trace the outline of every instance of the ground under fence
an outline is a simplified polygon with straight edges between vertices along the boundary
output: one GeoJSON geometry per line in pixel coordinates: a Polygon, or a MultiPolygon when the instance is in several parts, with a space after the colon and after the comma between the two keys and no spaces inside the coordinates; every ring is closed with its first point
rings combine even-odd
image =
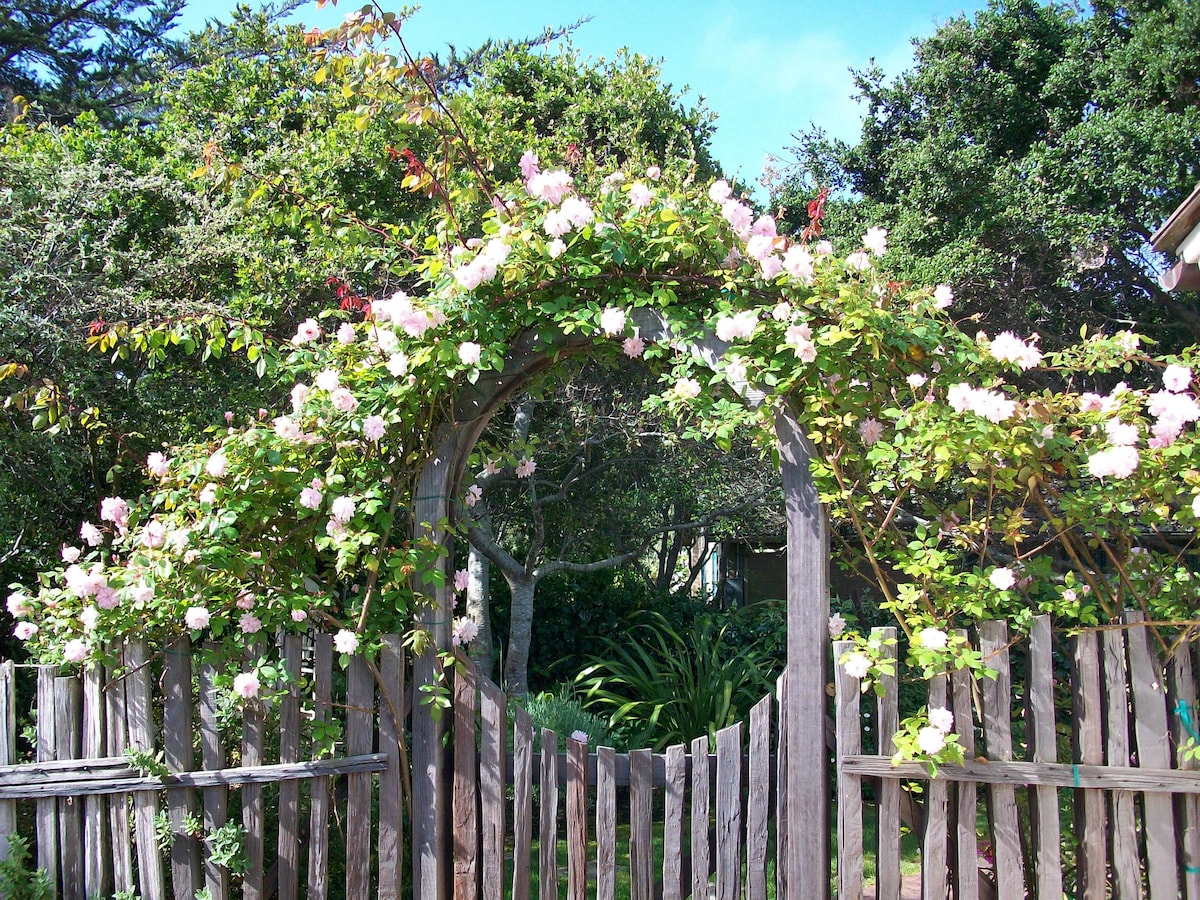
{"type": "Polygon", "coordinates": [[[59,676],[55,667],[0,667],[0,763],[14,761],[17,679],[36,679],[36,763],[0,766],[0,835],[19,831],[33,840],[35,865],[47,871],[60,897],[82,900],[129,891],[144,900],[191,897],[204,888],[214,900],[236,895],[246,898],[400,897],[403,883],[403,735],[405,691],[404,661],[398,636],[386,636],[374,664],[353,656],[344,670],[336,666],[331,636],[286,637],[277,664],[288,675],[278,695],[236,702],[228,686],[217,688],[217,675],[247,669],[245,660],[205,659],[186,639],[153,656],[139,641],[126,646],[119,666],[87,669],[81,676],[59,676]],[[222,849],[238,846],[242,848],[232,866],[220,865],[222,849]],[[138,750],[138,765],[132,765],[126,749],[138,750]],[[154,772],[159,753],[165,776],[154,772]]]}

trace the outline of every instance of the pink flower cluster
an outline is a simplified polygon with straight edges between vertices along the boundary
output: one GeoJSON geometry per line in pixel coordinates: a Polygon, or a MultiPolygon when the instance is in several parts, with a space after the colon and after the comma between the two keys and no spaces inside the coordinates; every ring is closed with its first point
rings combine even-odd
{"type": "Polygon", "coordinates": [[[817,351],[816,346],[812,339],[812,329],[807,323],[800,323],[789,326],[785,333],[785,343],[792,348],[798,358],[805,363],[812,363],[817,358],[817,351]]]}
{"type": "Polygon", "coordinates": [[[947,399],[950,406],[957,412],[969,411],[994,423],[1004,422],[1015,414],[1016,402],[997,391],[974,388],[964,383],[959,383],[950,388],[947,399]]]}
{"type": "Polygon", "coordinates": [[[507,259],[512,249],[501,238],[492,238],[484,246],[481,252],[469,263],[454,270],[454,277],[458,284],[466,290],[473,290],[481,284],[494,279],[500,267],[507,259]]]}
{"type": "Polygon", "coordinates": [[[474,640],[478,635],[479,627],[477,622],[470,618],[466,617],[459,617],[454,620],[452,628],[452,646],[457,647],[467,644],[474,640]]]}
{"type": "Polygon", "coordinates": [[[757,326],[757,313],[753,310],[744,310],[732,316],[724,316],[718,319],[715,330],[717,338],[727,343],[739,339],[751,339],[757,326]]]}
{"type": "Polygon", "coordinates": [[[1024,370],[1032,369],[1041,363],[1042,353],[1035,345],[1037,338],[1036,334],[1027,343],[1018,338],[1011,332],[1005,331],[996,336],[990,343],[988,350],[991,356],[999,361],[1014,363],[1024,370]]]}
{"type": "MultiPolygon", "coordinates": [[[[428,310],[417,307],[404,291],[399,291],[385,300],[375,301],[372,305],[372,314],[377,324],[390,322],[399,327],[411,337],[420,338],[431,328],[440,326],[446,321],[444,313],[436,309],[428,310]]],[[[386,338],[380,339],[387,331],[383,329],[378,329],[377,342],[392,344],[386,338]]],[[[494,269],[489,277],[482,280],[488,280],[495,275],[494,269]]],[[[394,349],[391,345],[387,350],[394,349]]]]}

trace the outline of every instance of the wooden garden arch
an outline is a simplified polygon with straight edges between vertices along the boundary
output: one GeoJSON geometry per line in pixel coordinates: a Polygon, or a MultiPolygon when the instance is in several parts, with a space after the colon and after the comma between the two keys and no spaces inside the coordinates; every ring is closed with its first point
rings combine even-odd
{"type": "MultiPolygon", "coordinates": [[[[776,866],[785,866],[788,900],[822,900],[830,895],[829,806],[825,721],[826,689],[825,653],[828,615],[828,523],[808,466],[814,450],[792,409],[782,403],[774,415],[787,522],[787,697],[783,713],[787,727],[787,809],[789,852],[776,866]]],[[[477,383],[463,388],[453,405],[452,420],[441,427],[433,454],[419,474],[414,511],[416,537],[433,539],[450,551],[442,559],[444,579],[439,584],[430,579],[417,587],[436,602],[419,613],[419,624],[431,633],[438,648],[450,647],[452,608],[453,537],[446,529],[452,502],[464,486],[470,453],[492,415],[533,378],[567,355],[583,351],[594,344],[592,336],[566,335],[549,325],[522,333],[512,344],[502,372],[482,373],[477,383]]],[[[444,746],[445,718],[433,716],[430,705],[415,704],[412,721],[412,852],[413,896],[419,900],[443,900],[450,892],[449,866],[450,804],[448,749],[444,746]]],[[[654,310],[638,309],[630,317],[645,339],[657,341],[673,340],[668,322],[654,310]]],[[[436,680],[437,655],[430,650],[414,662],[415,693],[436,680]]],[[[695,356],[713,367],[729,346],[712,336],[688,347],[695,356]]],[[[762,403],[765,396],[746,390],[748,403],[762,403]]]]}

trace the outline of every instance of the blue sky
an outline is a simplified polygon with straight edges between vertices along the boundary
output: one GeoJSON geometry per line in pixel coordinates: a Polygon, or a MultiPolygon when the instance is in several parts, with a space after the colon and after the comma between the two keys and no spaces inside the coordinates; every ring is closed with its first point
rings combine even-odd
{"type": "MultiPolygon", "coordinates": [[[[589,15],[592,19],[575,32],[573,43],[584,56],[611,58],[622,47],[662,61],[663,79],[680,89],[688,86],[691,101],[701,97],[718,116],[714,152],[727,171],[744,183],[758,179],[766,154],[785,154],[792,135],[814,123],[836,137],[854,138],[861,113],[851,98],[853,88],[849,69],[866,67],[872,58],[892,77],[912,64],[912,38],[930,36],[941,23],[962,14],[970,15],[987,4],[981,0],[851,0],[808,2],[801,0],[595,0],[429,0],[405,26],[406,41],[413,52],[444,52],[451,42],[461,50],[477,45],[487,38],[517,38],[535,35],[548,25],[563,25],[589,15]]],[[[295,18],[308,26],[330,27],[360,4],[342,2],[318,11],[314,1],[299,9],[295,18]]],[[[182,24],[198,29],[206,17],[220,16],[233,5],[226,0],[190,0],[182,24]]]]}

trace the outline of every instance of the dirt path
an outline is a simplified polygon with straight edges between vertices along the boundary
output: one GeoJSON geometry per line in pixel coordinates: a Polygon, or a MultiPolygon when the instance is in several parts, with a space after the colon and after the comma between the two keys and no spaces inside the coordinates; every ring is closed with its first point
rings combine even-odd
{"type": "MultiPolygon", "coordinates": [[[[905,900],[921,900],[921,875],[902,876],[900,899],[905,900]]],[[[871,883],[864,886],[863,900],[875,900],[876,896],[875,885],[871,883]]]]}

